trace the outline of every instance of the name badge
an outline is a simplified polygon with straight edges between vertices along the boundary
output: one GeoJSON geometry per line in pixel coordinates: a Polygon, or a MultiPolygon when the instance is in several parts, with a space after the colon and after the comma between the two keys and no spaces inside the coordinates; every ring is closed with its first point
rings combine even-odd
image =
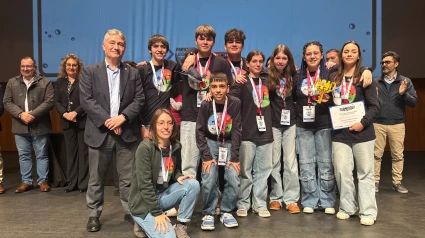
{"type": "Polygon", "coordinates": [[[303,122],[314,122],[315,120],[315,107],[313,106],[303,106],[303,122]]]}
{"type": "Polygon", "coordinates": [[[256,116],[256,118],[258,129],[261,133],[262,132],[266,131],[266,127],[265,123],[264,118],[263,116],[256,116]]]}
{"type": "Polygon", "coordinates": [[[218,164],[220,166],[225,166],[227,161],[227,155],[228,151],[227,148],[223,147],[219,147],[219,151],[218,164]]]}
{"type": "Polygon", "coordinates": [[[161,184],[162,185],[164,183],[163,178],[162,171],[161,168],[157,179],[157,184],[161,184]]]}
{"type": "Polygon", "coordinates": [[[283,109],[281,114],[281,118],[280,123],[282,125],[290,125],[290,110],[287,110],[283,109]]]}
{"type": "Polygon", "coordinates": [[[200,107],[202,102],[206,97],[207,93],[207,91],[198,91],[197,94],[197,107],[200,107]]]}

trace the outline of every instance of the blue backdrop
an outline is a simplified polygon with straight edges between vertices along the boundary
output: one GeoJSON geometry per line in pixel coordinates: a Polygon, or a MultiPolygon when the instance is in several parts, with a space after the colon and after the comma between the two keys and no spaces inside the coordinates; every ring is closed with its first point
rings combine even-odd
{"type": "Polygon", "coordinates": [[[332,48],[340,48],[347,40],[356,40],[362,48],[364,66],[374,67],[379,64],[381,52],[381,0],[359,0],[355,1],[333,0],[318,1],[314,0],[266,0],[262,1],[246,0],[213,0],[209,1],[199,0],[117,0],[33,0],[34,8],[34,55],[39,65],[40,72],[54,80],[58,72],[60,60],[67,54],[73,53],[79,56],[85,65],[95,63],[104,59],[102,44],[104,35],[108,29],[117,28],[124,32],[128,41],[124,60],[132,60],[137,62],[150,59],[147,44],[149,37],[154,34],[163,34],[170,43],[170,52],[168,57],[174,59],[174,54],[180,54],[183,48],[195,46],[194,31],[201,24],[210,24],[217,32],[216,42],[213,51],[224,51],[224,33],[231,28],[242,29],[246,35],[244,57],[250,50],[259,49],[268,57],[276,45],[284,44],[290,47],[298,65],[301,63],[302,47],[307,41],[318,40],[323,44],[325,50],[332,48]]]}

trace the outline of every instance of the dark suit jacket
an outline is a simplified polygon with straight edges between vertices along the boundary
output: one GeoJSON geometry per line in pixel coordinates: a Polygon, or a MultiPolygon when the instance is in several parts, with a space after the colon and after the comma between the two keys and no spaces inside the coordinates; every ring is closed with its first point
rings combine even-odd
{"type": "MultiPolygon", "coordinates": [[[[3,99],[4,93],[2,87],[2,85],[0,85],[0,116],[2,116],[4,112],[4,108],[3,99]]],[[[0,131],[2,131],[1,122],[0,123],[0,131]]]]}
{"type": "MultiPolygon", "coordinates": [[[[105,121],[110,118],[110,100],[107,71],[105,61],[84,67],[82,70],[82,74],[80,82],[80,102],[87,115],[87,119],[85,133],[85,140],[86,144],[92,147],[97,147],[101,146],[109,130],[104,125],[105,121]]],[[[125,114],[129,119],[121,125],[122,131],[121,137],[126,142],[134,142],[141,139],[138,118],[144,103],[144,96],[141,79],[138,70],[121,63],[120,64],[120,101],[119,114],[125,114]]]]}
{"type": "Polygon", "coordinates": [[[63,118],[63,114],[67,112],[68,106],[68,94],[67,90],[68,86],[68,80],[65,78],[58,78],[54,85],[54,91],[55,89],[54,97],[55,101],[54,102],[55,107],[60,116],[61,128],[64,130],[68,129],[71,126],[76,126],[79,128],[85,128],[86,120],[86,114],[81,105],[80,104],[80,98],[79,81],[77,78],[72,85],[69,97],[69,101],[73,103],[70,106],[71,110],[77,112],[77,122],[73,122],[66,120],[68,119],[63,118]]]}

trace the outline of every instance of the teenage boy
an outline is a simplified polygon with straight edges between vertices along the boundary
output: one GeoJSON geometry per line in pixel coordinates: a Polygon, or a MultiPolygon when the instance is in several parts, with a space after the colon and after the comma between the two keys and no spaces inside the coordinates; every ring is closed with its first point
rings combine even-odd
{"type": "Polygon", "coordinates": [[[145,95],[145,104],[142,111],[141,120],[142,124],[141,131],[143,139],[149,138],[149,126],[153,115],[156,110],[160,108],[170,108],[170,91],[174,83],[180,81],[180,76],[177,72],[176,68],[178,68],[175,61],[164,59],[169,49],[169,44],[166,38],[161,35],[157,34],[150,37],[148,43],[148,50],[152,57],[150,61],[145,65],[138,67],[139,72],[142,80],[142,84],[145,95]]]}
{"type": "Polygon", "coordinates": [[[224,176],[226,183],[222,195],[222,199],[220,205],[220,221],[227,227],[237,227],[238,223],[231,213],[235,209],[238,196],[240,164],[239,161],[239,148],[241,140],[241,103],[238,98],[228,95],[230,86],[226,74],[220,72],[211,74],[209,90],[213,100],[208,102],[203,100],[198,114],[196,128],[196,142],[202,156],[202,176],[203,214],[201,230],[215,230],[214,217],[219,197],[217,182],[218,176],[219,166],[225,166],[225,171],[224,176]]]}
{"type": "MultiPolygon", "coordinates": [[[[199,76],[200,80],[193,81],[193,77],[188,75],[182,74],[183,88],[183,101],[181,117],[182,118],[181,127],[181,138],[185,138],[181,141],[182,147],[182,170],[184,175],[192,175],[196,176],[200,158],[200,152],[196,145],[196,140],[195,136],[196,132],[196,124],[199,108],[206,95],[209,86],[211,73],[220,72],[224,72],[229,79],[232,79],[230,67],[227,61],[223,57],[212,55],[212,49],[215,42],[216,32],[210,25],[200,25],[195,32],[195,42],[198,48],[197,53],[191,52],[187,55],[195,55],[195,68],[193,68],[199,76]]],[[[229,84],[232,85],[234,80],[229,80],[229,84]]],[[[192,69],[187,70],[191,71],[192,69]]]]}

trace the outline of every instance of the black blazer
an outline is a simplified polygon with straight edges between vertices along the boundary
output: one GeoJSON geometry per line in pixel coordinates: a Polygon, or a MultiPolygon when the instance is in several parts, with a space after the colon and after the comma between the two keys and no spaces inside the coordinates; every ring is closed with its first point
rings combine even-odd
{"type": "Polygon", "coordinates": [[[57,112],[59,113],[61,120],[60,119],[61,129],[65,130],[72,126],[78,126],[78,128],[85,128],[86,120],[86,114],[81,105],[80,104],[80,98],[79,81],[80,80],[76,79],[71,87],[71,90],[69,98],[72,103],[71,106],[71,111],[75,111],[77,114],[77,122],[72,122],[67,120],[63,118],[63,114],[67,112],[68,104],[68,91],[67,93],[68,80],[65,78],[58,78],[54,86],[54,104],[57,112]]]}
{"type": "MultiPolygon", "coordinates": [[[[0,116],[2,116],[4,112],[4,105],[3,101],[4,93],[2,87],[2,85],[0,85],[0,116]]],[[[0,120],[0,131],[2,131],[1,122],[0,120]]]]}
{"type": "MultiPolygon", "coordinates": [[[[110,118],[110,101],[108,79],[105,60],[101,62],[83,67],[80,83],[80,102],[88,116],[84,136],[86,144],[91,147],[97,147],[101,146],[109,131],[103,123],[110,118]]],[[[128,143],[137,141],[141,139],[140,131],[139,124],[140,126],[139,118],[145,99],[141,79],[138,70],[124,64],[120,62],[120,105],[118,114],[124,114],[129,118],[121,125],[122,131],[121,138],[128,143]]]]}

